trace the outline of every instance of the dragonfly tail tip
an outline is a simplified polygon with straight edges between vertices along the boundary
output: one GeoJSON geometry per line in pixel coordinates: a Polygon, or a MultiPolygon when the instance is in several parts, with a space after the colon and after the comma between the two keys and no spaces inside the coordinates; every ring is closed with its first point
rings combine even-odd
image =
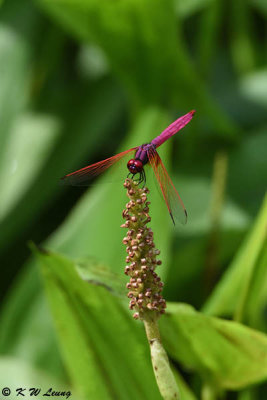
{"type": "Polygon", "coordinates": [[[172,213],[170,211],[170,216],[175,227],[175,221],[172,213]]]}
{"type": "Polygon", "coordinates": [[[185,218],[184,222],[184,226],[187,222],[188,216],[187,210],[185,209],[184,209],[185,218]]]}

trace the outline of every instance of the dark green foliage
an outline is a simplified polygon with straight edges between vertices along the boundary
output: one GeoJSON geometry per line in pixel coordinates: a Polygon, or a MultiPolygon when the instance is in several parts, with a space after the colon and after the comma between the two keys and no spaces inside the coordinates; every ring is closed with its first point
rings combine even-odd
{"type": "Polygon", "coordinates": [[[75,388],[79,399],[159,399],[142,325],[133,320],[127,309],[124,269],[125,249],[121,242],[123,235],[121,213],[127,200],[123,186],[126,171],[124,163],[99,179],[100,183],[87,189],[58,186],[59,178],[67,173],[131,147],[150,141],[175,118],[192,109],[198,110],[194,120],[179,134],[158,150],[187,208],[189,216],[187,225],[173,227],[164,204],[154,183],[153,174],[148,170],[152,223],[156,246],[161,249],[162,268],[159,272],[165,282],[164,295],[169,302],[167,314],[161,320],[160,328],[184,400],[215,399],[261,400],[267,373],[266,314],[267,299],[266,186],[267,160],[267,132],[266,1],[179,0],[5,0],[0,9],[0,249],[2,305],[0,316],[0,387],[9,386],[15,391],[19,375],[24,386],[75,388]],[[43,251],[32,245],[34,257],[27,246],[28,241],[42,244],[43,251]]]}

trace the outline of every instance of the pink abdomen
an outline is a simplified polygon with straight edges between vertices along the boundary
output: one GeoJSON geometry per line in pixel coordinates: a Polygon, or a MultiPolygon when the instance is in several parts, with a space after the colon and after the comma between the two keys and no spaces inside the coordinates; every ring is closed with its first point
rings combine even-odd
{"type": "Polygon", "coordinates": [[[151,144],[156,145],[154,146],[158,147],[175,134],[187,124],[190,122],[195,112],[195,110],[193,110],[181,117],[176,120],[171,124],[158,136],[151,141],[151,144]]]}

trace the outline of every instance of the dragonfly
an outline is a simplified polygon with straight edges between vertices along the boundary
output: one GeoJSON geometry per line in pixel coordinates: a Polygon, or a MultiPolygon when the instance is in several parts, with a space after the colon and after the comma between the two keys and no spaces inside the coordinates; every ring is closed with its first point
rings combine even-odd
{"type": "Polygon", "coordinates": [[[146,181],[146,176],[144,167],[148,164],[151,165],[171,218],[174,225],[176,220],[184,224],[187,222],[187,212],[183,202],[176,189],[156,149],[178,132],[189,123],[195,114],[195,110],[192,110],[171,123],[171,124],[149,143],[147,143],[129,149],[104,160],[95,163],[68,174],[61,178],[64,184],[77,185],[89,185],[91,179],[99,175],[118,162],[127,158],[132,157],[127,163],[128,175],[139,184],[146,181]]]}

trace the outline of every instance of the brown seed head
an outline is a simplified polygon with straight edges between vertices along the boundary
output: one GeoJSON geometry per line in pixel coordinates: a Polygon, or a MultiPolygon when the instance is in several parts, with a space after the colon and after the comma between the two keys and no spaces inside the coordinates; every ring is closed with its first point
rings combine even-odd
{"type": "Polygon", "coordinates": [[[147,201],[148,189],[139,187],[137,182],[135,182],[130,179],[126,179],[124,186],[127,190],[129,200],[121,216],[126,220],[122,227],[128,228],[127,235],[123,238],[123,242],[126,246],[127,255],[126,260],[127,265],[125,268],[125,274],[130,276],[130,282],[125,286],[130,290],[128,294],[130,301],[129,308],[136,311],[133,315],[135,319],[143,319],[147,313],[158,316],[165,312],[166,303],[161,294],[163,284],[154,270],[157,265],[161,265],[161,261],[155,258],[161,253],[155,246],[153,239],[153,231],[146,226],[151,220],[149,213],[149,201],[147,201]]]}

